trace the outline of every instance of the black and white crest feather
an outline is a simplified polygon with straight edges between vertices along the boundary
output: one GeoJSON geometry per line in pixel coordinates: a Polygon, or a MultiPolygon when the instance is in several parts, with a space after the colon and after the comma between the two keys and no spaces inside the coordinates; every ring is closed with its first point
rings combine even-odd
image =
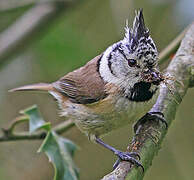
{"type": "Polygon", "coordinates": [[[126,24],[125,31],[125,36],[124,41],[129,43],[129,48],[131,51],[132,52],[136,49],[140,42],[141,43],[146,43],[148,40],[148,42],[155,50],[155,45],[150,37],[148,28],[145,26],[143,14],[143,10],[142,9],[138,11],[136,11],[136,16],[135,16],[133,24],[133,28],[129,28],[128,25],[128,21],[126,24]]]}
{"type": "Polygon", "coordinates": [[[132,53],[136,52],[137,57],[140,59],[141,59],[144,55],[145,59],[149,59],[150,63],[151,63],[152,60],[150,59],[155,59],[157,56],[158,55],[156,47],[151,37],[150,36],[148,28],[145,26],[143,14],[143,10],[142,9],[138,11],[136,11],[136,15],[134,19],[133,26],[133,28],[128,27],[128,22],[126,23],[125,32],[125,37],[123,40],[123,44],[128,47],[128,50],[132,53]]]}
{"type": "Polygon", "coordinates": [[[149,36],[149,31],[146,27],[144,21],[143,13],[141,9],[140,11],[136,11],[136,15],[133,23],[133,37],[135,40],[136,41],[140,40],[140,38],[145,37],[143,38],[148,38],[149,36]]]}

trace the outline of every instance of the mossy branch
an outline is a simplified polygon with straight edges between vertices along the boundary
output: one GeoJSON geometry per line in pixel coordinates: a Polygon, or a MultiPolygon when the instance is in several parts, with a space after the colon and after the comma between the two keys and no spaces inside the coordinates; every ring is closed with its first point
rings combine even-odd
{"type": "MultiPolygon", "coordinates": [[[[150,111],[153,112],[162,112],[169,126],[172,122],[174,120],[177,109],[185,95],[188,89],[194,86],[194,22],[189,28],[189,29],[186,33],[176,54],[171,61],[169,65],[166,70],[166,74],[170,75],[176,79],[175,81],[168,81],[170,87],[174,87],[173,90],[173,94],[169,92],[169,87],[163,84],[160,89],[160,93],[156,103],[150,111]]],[[[152,161],[154,157],[158,152],[161,144],[167,132],[167,130],[164,125],[155,119],[151,120],[148,119],[145,124],[139,127],[137,134],[133,138],[132,142],[128,145],[128,150],[138,152],[141,158],[141,162],[145,168],[145,172],[142,172],[141,168],[137,168],[128,162],[121,162],[117,168],[113,171],[104,177],[102,180],[142,180],[145,173],[148,169],[151,165],[152,161]]]]}

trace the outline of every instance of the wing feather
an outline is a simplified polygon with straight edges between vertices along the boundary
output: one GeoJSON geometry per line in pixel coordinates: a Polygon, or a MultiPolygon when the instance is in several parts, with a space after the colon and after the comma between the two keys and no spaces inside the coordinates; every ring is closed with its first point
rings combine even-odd
{"type": "Polygon", "coordinates": [[[106,97],[105,86],[106,83],[103,80],[100,76],[100,75],[97,69],[102,55],[99,55],[90,61],[84,66],[74,71],[69,73],[62,78],[57,81],[53,83],[54,88],[65,96],[69,97],[72,102],[77,103],[86,104],[95,102],[106,97]]]}

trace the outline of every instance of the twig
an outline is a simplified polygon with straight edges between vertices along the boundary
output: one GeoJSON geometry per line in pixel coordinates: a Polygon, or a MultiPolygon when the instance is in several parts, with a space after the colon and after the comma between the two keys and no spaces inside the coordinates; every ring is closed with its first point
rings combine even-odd
{"type": "MultiPolygon", "coordinates": [[[[170,64],[167,69],[167,73],[174,77],[184,85],[184,87],[178,83],[174,82],[170,82],[176,89],[173,95],[169,93],[168,89],[165,85],[161,85],[159,96],[156,103],[150,111],[162,112],[167,120],[169,127],[173,120],[174,120],[177,108],[182,100],[188,89],[189,88],[194,86],[194,83],[190,83],[194,78],[194,22],[190,27],[183,40],[182,41],[180,46],[175,56],[172,60],[170,64]],[[178,100],[179,104],[178,105],[174,99],[178,100]]],[[[160,148],[160,144],[161,144],[167,132],[167,128],[166,130],[162,123],[158,123],[157,118],[153,120],[148,119],[144,125],[140,126],[137,133],[130,144],[128,149],[132,151],[138,152],[141,158],[141,162],[145,168],[145,172],[143,174],[140,168],[136,168],[128,162],[121,162],[117,168],[109,174],[105,176],[102,180],[142,180],[145,173],[150,166],[154,157],[158,152],[160,148]]]]}
{"type": "MultiPolygon", "coordinates": [[[[6,141],[10,141],[25,140],[37,140],[44,139],[46,135],[46,132],[42,131],[40,131],[32,133],[27,132],[15,133],[11,132],[9,128],[5,129],[2,129],[4,135],[0,136],[0,142],[6,141]]],[[[58,134],[61,134],[67,131],[74,126],[74,124],[71,120],[67,120],[57,125],[52,129],[58,134]]],[[[16,125],[14,122],[14,126],[16,125]]]]}
{"type": "Polygon", "coordinates": [[[161,65],[166,61],[168,60],[169,56],[176,52],[176,51],[178,48],[185,34],[189,28],[189,26],[185,28],[167,47],[164,48],[166,49],[163,49],[159,55],[159,65],[161,65]]]}
{"type": "Polygon", "coordinates": [[[66,0],[62,1],[55,1],[44,3],[39,3],[29,10],[20,18],[6,30],[0,34],[0,65],[5,62],[7,62],[6,60],[21,50],[22,50],[30,45],[43,31],[45,29],[50,25],[52,21],[56,19],[65,9],[66,8],[74,2],[74,0],[66,0]]]}
{"type": "Polygon", "coordinates": [[[7,128],[3,128],[1,129],[5,132],[3,133],[12,134],[14,131],[15,127],[19,124],[24,123],[22,122],[26,122],[30,119],[25,115],[23,115],[16,117],[12,122],[11,120],[10,124],[7,128]]]}

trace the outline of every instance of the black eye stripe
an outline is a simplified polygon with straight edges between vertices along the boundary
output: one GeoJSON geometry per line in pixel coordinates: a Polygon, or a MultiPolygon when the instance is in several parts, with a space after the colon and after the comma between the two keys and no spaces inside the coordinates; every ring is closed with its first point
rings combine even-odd
{"type": "Polygon", "coordinates": [[[117,48],[118,50],[128,62],[128,64],[130,67],[134,67],[137,63],[138,62],[134,59],[128,59],[125,54],[123,50],[122,51],[121,47],[118,46],[117,48]]]}
{"type": "Polygon", "coordinates": [[[118,46],[118,51],[122,54],[125,59],[127,60],[127,58],[123,50],[119,47],[118,46]]]}
{"type": "MultiPolygon", "coordinates": [[[[138,59],[141,59],[144,55],[145,59],[149,54],[153,56],[154,57],[155,57],[155,53],[153,51],[149,51],[149,50],[146,51],[144,50],[148,48],[144,47],[141,49],[137,49],[138,53],[137,55],[138,59]]],[[[121,47],[121,44],[119,44],[119,45],[115,47],[113,51],[114,51],[114,52],[118,50],[121,55],[122,53],[122,55],[125,59],[126,60],[127,60],[129,66],[132,67],[136,66],[137,68],[137,62],[133,63],[134,62],[130,62],[129,63],[130,59],[129,60],[121,47]]],[[[146,62],[148,66],[152,66],[154,65],[154,61],[153,63],[148,62],[150,63],[146,62]]],[[[111,71],[111,63],[109,63],[109,67],[111,71]]],[[[113,72],[110,73],[114,74],[113,72]]]]}
{"type": "Polygon", "coordinates": [[[111,58],[112,58],[112,54],[110,54],[108,58],[108,66],[112,75],[116,76],[117,75],[113,72],[111,58]]]}

